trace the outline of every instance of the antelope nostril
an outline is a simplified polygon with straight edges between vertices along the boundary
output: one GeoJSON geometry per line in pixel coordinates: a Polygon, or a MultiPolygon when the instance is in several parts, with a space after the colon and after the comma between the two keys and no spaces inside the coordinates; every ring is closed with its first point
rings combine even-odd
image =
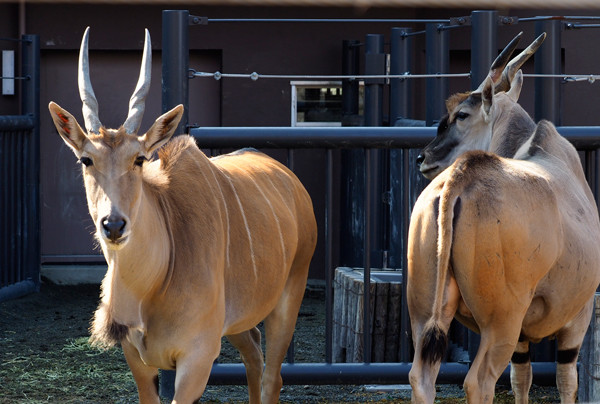
{"type": "Polygon", "coordinates": [[[423,154],[419,154],[416,159],[416,163],[417,167],[420,167],[424,160],[425,160],[425,156],[423,154]]]}
{"type": "Polygon", "coordinates": [[[126,225],[126,221],[121,217],[117,217],[109,216],[102,219],[102,226],[105,234],[110,240],[115,241],[122,237],[126,225]]]}

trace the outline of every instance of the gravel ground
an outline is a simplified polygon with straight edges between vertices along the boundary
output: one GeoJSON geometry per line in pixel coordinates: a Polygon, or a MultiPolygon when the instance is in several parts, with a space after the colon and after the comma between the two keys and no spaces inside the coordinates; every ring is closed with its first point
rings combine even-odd
{"type": "MultiPolygon", "coordinates": [[[[137,403],[137,394],[135,385],[119,348],[100,352],[87,344],[89,322],[98,301],[99,285],[65,286],[43,283],[40,292],[17,299],[0,303],[0,403],[137,403]]],[[[373,390],[366,386],[344,385],[289,385],[282,388],[281,403],[318,403],[407,402],[410,398],[409,386],[401,386],[391,391],[373,390]]],[[[295,342],[296,362],[322,362],[325,355],[324,336],[324,293],[318,290],[308,290],[299,315],[295,342]]],[[[208,385],[202,402],[247,402],[246,386],[218,386],[208,385]]],[[[438,385],[438,403],[465,403],[464,395],[460,386],[438,385]]],[[[533,388],[531,396],[531,403],[553,403],[560,402],[555,388],[533,388]]],[[[239,355],[225,341],[219,362],[239,362],[239,355]]],[[[507,388],[498,386],[495,403],[515,402],[507,388]]]]}

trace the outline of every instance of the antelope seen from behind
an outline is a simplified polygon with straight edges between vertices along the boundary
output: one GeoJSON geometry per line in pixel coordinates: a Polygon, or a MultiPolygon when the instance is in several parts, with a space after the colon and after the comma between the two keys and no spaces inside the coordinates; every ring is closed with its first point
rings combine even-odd
{"type": "Polygon", "coordinates": [[[450,323],[454,317],[481,336],[480,345],[463,384],[468,403],[492,403],[496,381],[511,361],[511,385],[518,403],[527,403],[532,379],[529,344],[547,337],[557,339],[557,386],[563,403],[574,403],[577,392],[577,357],[592,314],[594,293],[600,281],[600,224],[596,203],[585,178],[577,151],[548,121],[534,122],[517,102],[523,82],[520,66],[540,45],[545,35],[541,36],[508,64],[520,36],[509,44],[492,65],[489,75],[476,91],[452,96],[446,102],[448,113],[441,121],[437,136],[423,151],[418,160],[422,174],[433,180],[417,199],[411,218],[408,243],[408,273],[407,294],[415,354],[410,376],[414,403],[433,403],[435,395],[435,381],[446,346],[450,323]]]}

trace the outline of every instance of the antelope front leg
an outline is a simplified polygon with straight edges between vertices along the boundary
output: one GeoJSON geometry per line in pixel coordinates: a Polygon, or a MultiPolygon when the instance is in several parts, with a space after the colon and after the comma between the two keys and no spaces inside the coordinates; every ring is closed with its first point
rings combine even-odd
{"type": "Polygon", "coordinates": [[[137,386],[139,399],[140,404],[160,404],[160,401],[158,389],[158,369],[144,364],[141,359],[139,353],[136,348],[125,339],[120,342],[128,365],[132,373],[137,386]]]}
{"type": "Polygon", "coordinates": [[[175,394],[172,404],[189,404],[194,403],[200,399],[205,389],[212,368],[212,364],[219,354],[220,350],[220,338],[218,338],[208,345],[205,340],[197,341],[194,347],[195,350],[177,358],[176,365],[175,394]]]}

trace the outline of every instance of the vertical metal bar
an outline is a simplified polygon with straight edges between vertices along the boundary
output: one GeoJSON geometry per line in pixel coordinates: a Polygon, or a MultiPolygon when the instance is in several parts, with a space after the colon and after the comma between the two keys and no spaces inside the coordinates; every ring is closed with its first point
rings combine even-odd
{"type": "MultiPolygon", "coordinates": [[[[362,257],[360,251],[362,247],[364,230],[362,227],[363,223],[362,215],[364,214],[363,197],[364,193],[361,188],[364,182],[364,153],[359,149],[341,150],[341,176],[343,185],[341,189],[341,197],[342,205],[340,209],[340,244],[339,261],[341,265],[356,267],[362,265],[362,257]]],[[[342,94],[343,98],[342,109],[342,126],[358,126],[362,124],[359,114],[359,81],[342,80],[342,94]]],[[[342,70],[345,75],[358,75],[360,71],[360,42],[356,40],[343,41],[343,53],[342,70]]]]}
{"type": "MultiPolygon", "coordinates": [[[[562,22],[557,20],[548,20],[546,21],[536,21],[535,26],[535,35],[536,37],[543,32],[547,33],[546,39],[534,56],[534,68],[536,74],[561,74],[561,40],[562,22]]],[[[545,118],[558,126],[561,124],[561,93],[560,78],[549,78],[535,77],[535,122],[545,118]]]]}
{"type": "MultiPolygon", "coordinates": [[[[410,72],[410,64],[412,49],[411,42],[406,35],[410,30],[410,28],[392,28],[391,33],[390,56],[390,75],[398,75],[410,72]]],[[[397,119],[402,117],[406,118],[411,117],[410,86],[410,80],[402,79],[390,79],[390,102],[389,125],[392,127],[397,119]]]]}
{"type": "Polygon", "coordinates": [[[166,112],[178,105],[183,104],[185,109],[180,123],[175,134],[187,133],[189,100],[188,76],[189,72],[189,26],[188,28],[189,12],[186,10],[164,10],[162,16],[163,31],[162,34],[162,111],[166,112]]]}
{"type": "Polygon", "coordinates": [[[333,153],[332,149],[327,149],[326,156],[326,190],[325,213],[325,262],[326,302],[326,363],[333,363],[332,333],[333,331],[333,288],[332,281],[334,276],[333,259],[333,230],[332,226],[333,214],[333,153]]]}
{"type": "MultiPolygon", "coordinates": [[[[295,360],[295,337],[293,334],[286,355],[286,359],[289,364],[293,364],[295,360]]],[[[294,171],[295,164],[294,157],[294,149],[287,149],[287,167],[292,171],[294,171]]]]}
{"type": "Polygon", "coordinates": [[[25,205],[27,218],[24,229],[27,246],[27,257],[25,262],[25,279],[32,279],[37,289],[39,285],[39,272],[41,260],[40,233],[40,142],[40,97],[40,44],[38,35],[22,35],[22,66],[23,74],[27,79],[22,81],[22,113],[33,117],[34,127],[31,133],[26,152],[29,161],[24,168],[27,172],[26,189],[27,200],[25,205]]]}
{"type": "MultiPolygon", "coordinates": [[[[164,10],[162,16],[163,31],[162,36],[162,111],[166,112],[179,104],[184,104],[184,112],[176,133],[187,133],[189,100],[188,84],[189,56],[189,31],[188,22],[190,13],[186,10],[164,10]]],[[[174,397],[175,371],[160,371],[159,388],[160,396],[170,400],[174,397]]]]}
{"type": "MultiPolygon", "coordinates": [[[[382,126],[383,120],[383,89],[384,79],[369,79],[365,81],[365,126],[382,126]]],[[[365,75],[385,74],[384,36],[380,34],[369,34],[366,36],[365,55],[365,75]]]]}
{"type": "Polygon", "coordinates": [[[371,177],[371,155],[372,149],[364,149],[365,161],[365,193],[364,197],[365,201],[365,208],[364,226],[365,232],[364,236],[363,259],[364,281],[363,304],[363,359],[365,363],[371,363],[371,342],[370,325],[371,321],[370,314],[370,283],[371,261],[371,232],[370,230],[372,225],[371,220],[371,186],[372,182],[371,177]]]}
{"type": "Polygon", "coordinates": [[[471,88],[476,89],[487,76],[489,72],[492,61],[496,58],[498,53],[497,42],[497,11],[473,11],[471,15],[471,24],[472,28],[471,39],[471,88]]]}
{"type": "MultiPolygon", "coordinates": [[[[449,35],[447,30],[441,29],[441,25],[429,22],[426,26],[426,70],[427,74],[437,74],[448,73],[449,69],[449,35]]],[[[445,111],[445,101],[448,95],[448,82],[447,78],[428,78],[426,84],[426,97],[427,101],[426,116],[426,122],[429,127],[439,120],[445,111]]]]}
{"type": "MultiPolygon", "coordinates": [[[[344,79],[342,82],[342,107],[343,115],[358,115],[359,111],[359,80],[354,80],[344,79]]],[[[355,40],[344,40],[342,46],[343,46],[342,57],[342,75],[357,75],[359,72],[359,41],[355,40]]]]}
{"type": "MultiPolygon", "coordinates": [[[[383,264],[384,236],[386,223],[384,219],[383,202],[382,198],[385,178],[387,174],[386,165],[387,157],[383,150],[370,150],[371,166],[370,170],[373,178],[369,179],[373,184],[372,204],[373,230],[371,234],[371,249],[380,253],[371,257],[373,264],[381,268],[383,264]]],[[[383,79],[365,80],[365,101],[364,105],[365,115],[365,126],[383,126],[383,79]]],[[[386,56],[384,52],[384,36],[380,34],[370,34],[366,36],[365,55],[365,75],[385,74],[385,64],[386,56]]],[[[371,231],[367,227],[365,231],[371,231]]]]}
{"type": "MultiPolygon", "coordinates": [[[[392,190],[392,199],[390,213],[390,225],[392,229],[390,233],[390,259],[393,264],[392,267],[401,266],[402,276],[402,288],[399,345],[399,361],[404,362],[409,362],[411,349],[410,330],[410,322],[406,302],[406,288],[407,270],[406,245],[410,212],[409,184],[410,180],[409,154],[408,149],[402,150],[390,150],[390,180],[392,184],[401,184],[401,190],[392,190]],[[401,234],[397,239],[393,238],[393,234],[401,234]],[[400,165],[400,170],[393,170],[400,165]]],[[[412,50],[412,43],[406,35],[411,30],[408,28],[392,28],[390,51],[390,75],[402,74],[410,71],[412,50]]],[[[410,99],[412,87],[411,80],[393,79],[390,82],[390,126],[393,126],[398,118],[412,118],[412,103],[410,99]]]]}
{"type": "Polygon", "coordinates": [[[403,235],[402,240],[403,244],[402,249],[402,285],[400,329],[400,336],[399,341],[400,349],[399,358],[400,362],[407,362],[411,361],[411,328],[407,302],[407,288],[408,270],[407,247],[409,225],[411,208],[410,187],[410,154],[408,149],[403,149],[403,180],[404,188],[402,191],[402,220],[403,218],[402,229],[403,235]]]}

